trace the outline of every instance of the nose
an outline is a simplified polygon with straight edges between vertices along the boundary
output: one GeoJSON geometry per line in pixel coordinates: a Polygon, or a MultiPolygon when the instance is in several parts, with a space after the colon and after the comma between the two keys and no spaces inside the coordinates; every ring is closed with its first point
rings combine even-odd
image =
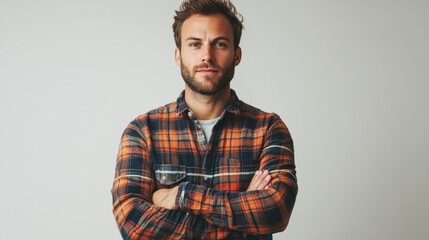
{"type": "Polygon", "coordinates": [[[202,57],[202,61],[205,62],[213,62],[214,58],[213,60],[213,55],[211,46],[207,44],[207,45],[204,46],[202,50],[203,51],[202,54],[203,54],[202,57]]]}

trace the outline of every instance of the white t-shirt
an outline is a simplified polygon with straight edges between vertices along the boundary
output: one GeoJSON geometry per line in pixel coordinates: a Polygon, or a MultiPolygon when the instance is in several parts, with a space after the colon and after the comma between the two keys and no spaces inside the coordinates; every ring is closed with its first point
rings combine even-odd
{"type": "Polygon", "coordinates": [[[206,120],[198,120],[199,123],[202,129],[206,139],[207,144],[208,143],[212,134],[212,130],[215,125],[221,117],[223,115],[221,114],[220,116],[214,119],[206,120]]]}

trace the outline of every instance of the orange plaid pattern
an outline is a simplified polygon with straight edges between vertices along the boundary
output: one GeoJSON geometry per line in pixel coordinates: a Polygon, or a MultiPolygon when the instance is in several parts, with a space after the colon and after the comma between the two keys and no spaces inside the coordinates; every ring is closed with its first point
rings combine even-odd
{"type": "Polygon", "coordinates": [[[293,208],[298,190],[294,160],[293,143],[288,129],[276,114],[266,113],[239,100],[235,92],[231,89],[231,99],[226,109],[214,127],[211,138],[207,144],[200,125],[184,101],[184,90],[177,101],[140,116],[130,123],[123,133],[118,153],[116,171],[112,190],[113,200],[113,212],[123,239],[272,239],[272,233],[282,231],[286,228],[293,208]],[[180,185],[176,200],[179,210],[168,210],[152,204],[152,193],[158,189],[174,187],[180,185]],[[272,178],[272,184],[267,190],[245,192],[253,176],[258,169],[268,169],[272,178]]]}

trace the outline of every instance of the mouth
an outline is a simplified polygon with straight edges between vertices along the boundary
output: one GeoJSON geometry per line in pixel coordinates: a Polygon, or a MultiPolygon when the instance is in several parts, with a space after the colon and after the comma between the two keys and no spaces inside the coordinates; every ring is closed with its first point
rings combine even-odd
{"type": "Polygon", "coordinates": [[[199,69],[198,68],[197,73],[206,74],[210,75],[215,74],[218,72],[216,69],[210,68],[201,68],[203,69],[199,69]]]}

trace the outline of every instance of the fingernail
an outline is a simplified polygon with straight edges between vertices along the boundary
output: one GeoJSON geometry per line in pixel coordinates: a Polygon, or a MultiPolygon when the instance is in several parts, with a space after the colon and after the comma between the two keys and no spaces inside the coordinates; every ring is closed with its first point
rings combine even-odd
{"type": "Polygon", "coordinates": [[[260,170],[256,171],[255,175],[260,175],[260,171],[258,171],[260,170]]]}
{"type": "Polygon", "coordinates": [[[268,170],[264,170],[264,174],[268,174],[268,170]]]}
{"type": "Polygon", "coordinates": [[[264,178],[266,179],[264,180],[269,181],[271,176],[269,175],[264,178]]]}
{"type": "Polygon", "coordinates": [[[268,186],[267,186],[263,189],[268,189],[268,186]]]}

